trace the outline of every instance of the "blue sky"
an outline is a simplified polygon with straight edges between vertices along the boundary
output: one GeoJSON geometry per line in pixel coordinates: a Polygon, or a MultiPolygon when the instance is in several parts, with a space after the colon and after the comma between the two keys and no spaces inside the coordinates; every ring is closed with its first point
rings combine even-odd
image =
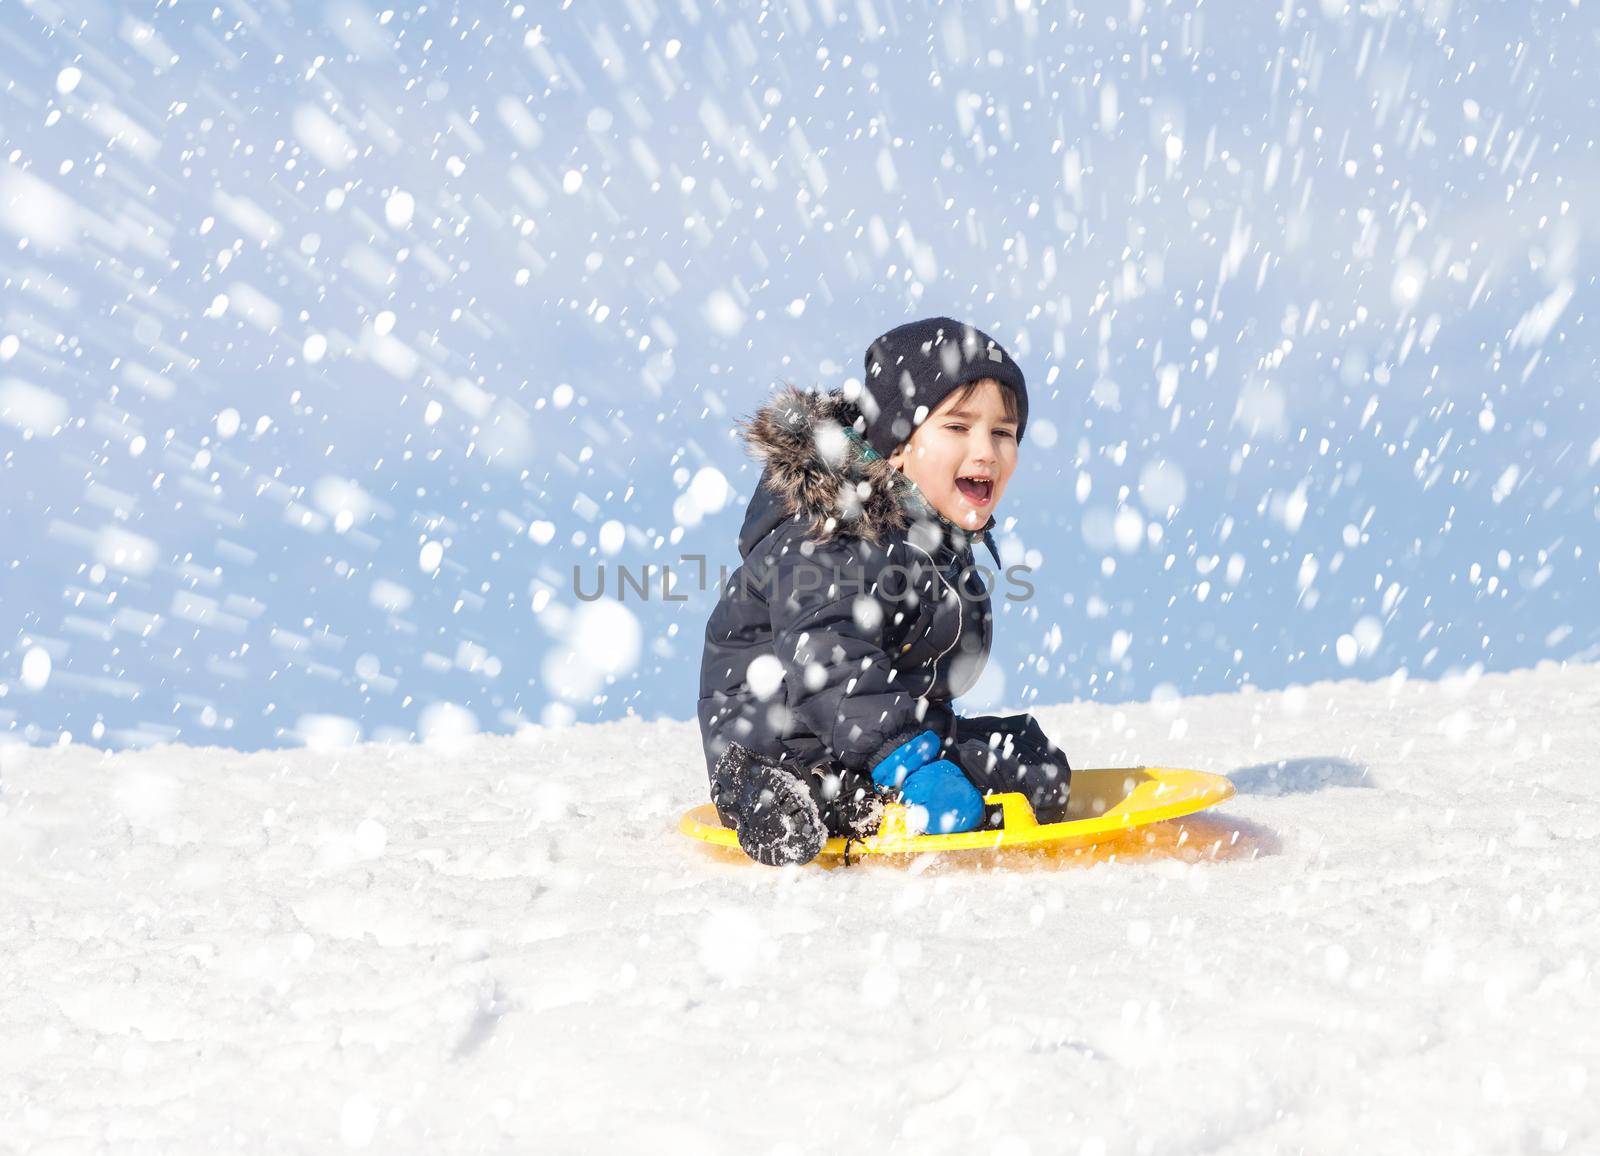
{"type": "Polygon", "coordinates": [[[1594,262],[1600,170],[1592,132],[1597,77],[1576,6],[1432,4],[717,5],[637,2],[607,5],[371,8],[354,3],[217,8],[6,7],[0,35],[0,358],[0,737],[120,746],[171,740],[246,748],[693,713],[701,635],[714,592],[683,581],[684,600],[581,600],[604,566],[640,572],[698,554],[727,565],[755,476],[732,425],[783,380],[833,389],[857,374],[869,339],[909,317],[951,313],[1004,341],[1029,373],[1031,427],[1001,514],[1003,556],[1033,566],[1034,599],[1001,607],[995,651],[972,708],[1197,692],[1594,658],[1600,642],[1594,262]]]}

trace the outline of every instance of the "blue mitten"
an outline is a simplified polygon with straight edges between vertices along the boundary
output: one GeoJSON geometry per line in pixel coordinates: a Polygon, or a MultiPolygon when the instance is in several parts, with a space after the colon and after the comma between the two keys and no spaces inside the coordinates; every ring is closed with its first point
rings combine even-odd
{"type": "Polygon", "coordinates": [[[947,833],[973,830],[982,823],[984,813],[981,795],[955,763],[946,759],[935,759],[941,748],[940,737],[931,728],[899,745],[872,768],[872,779],[880,790],[899,789],[902,800],[909,808],[919,808],[922,813],[912,812],[912,824],[921,831],[947,833]]]}
{"type": "Polygon", "coordinates": [[[946,833],[971,831],[980,825],[984,816],[983,798],[956,764],[948,760],[939,760],[921,767],[906,778],[901,790],[901,798],[908,807],[921,808],[921,817],[912,812],[912,826],[929,833],[946,833]]]}

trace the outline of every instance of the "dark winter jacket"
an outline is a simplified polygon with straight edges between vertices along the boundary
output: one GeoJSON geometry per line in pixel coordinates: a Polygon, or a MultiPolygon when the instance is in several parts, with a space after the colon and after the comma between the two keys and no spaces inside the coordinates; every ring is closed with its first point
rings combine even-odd
{"type": "Polygon", "coordinates": [[[982,540],[994,559],[989,585],[1000,569],[988,523],[972,534],[937,514],[906,475],[878,456],[849,426],[857,411],[840,393],[819,394],[786,387],[740,427],[748,448],[765,466],[739,535],[740,565],[727,581],[705,632],[698,713],[709,774],[733,741],[758,755],[841,772],[865,771],[901,743],[928,728],[956,742],[956,720],[949,702],[974,686],[988,658],[993,619],[984,575],[975,568],[973,544],[982,540]]]}

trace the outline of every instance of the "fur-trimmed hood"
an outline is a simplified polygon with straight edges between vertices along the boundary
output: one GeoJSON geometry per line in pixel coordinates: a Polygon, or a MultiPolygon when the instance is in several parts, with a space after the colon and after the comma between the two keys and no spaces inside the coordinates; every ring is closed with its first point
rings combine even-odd
{"type": "Polygon", "coordinates": [[[907,530],[918,519],[937,523],[952,546],[960,551],[981,537],[999,560],[989,533],[995,522],[993,515],[979,531],[969,532],[949,521],[929,504],[911,479],[870,448],[853,423],[860,414],[840,390],[822,394],[785,385],[738,427],[748,450],[765,467],[740,536],[740,555],[747,555],[776,525],[793,516],[806,522],[806,537],[819,542],[846,535],[863,538],[876,544],[907,530]]]}

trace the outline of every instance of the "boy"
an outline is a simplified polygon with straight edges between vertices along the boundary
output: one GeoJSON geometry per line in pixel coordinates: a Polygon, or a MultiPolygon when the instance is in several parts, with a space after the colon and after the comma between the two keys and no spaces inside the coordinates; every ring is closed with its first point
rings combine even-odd
{"type": "Polygon", "coordinates": [[[983,332],[943,316],[899,326],[871,343],[863,387],[824,395],[783,388],[741,428],[748,449],[766,465],[738,539],[742,560],[707,624],[698,709],[714,803],[748,855],[767,864],[808,862],[830,834],[861,838],[875,830],[885,797],[905,802],[916,827],[932,831],[972,830],[986,818],[980,790],[1024,792],[1043,822],[1064,814],[1070,771],[1067,761],[1030,716],[958,718],[949,703],[976,683],[989,654],[993,617],[983,578],[973,568],[973,543],[982,541],[1000,567],[990,530],[1015,464],[1029,409],[1024,374],[1007,352],[983,332]]]}

